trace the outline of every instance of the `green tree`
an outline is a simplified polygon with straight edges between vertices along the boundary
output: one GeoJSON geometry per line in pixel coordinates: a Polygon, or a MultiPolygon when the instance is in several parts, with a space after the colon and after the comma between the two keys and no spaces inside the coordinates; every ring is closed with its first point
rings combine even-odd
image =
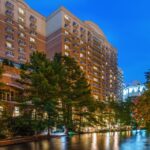
{"type": "Polygon", "coordinates": [[[23,86],[24,84],[24,95],[23,99],[27,102],[31,102],[32,106],[32,110],[35,111],[31,113],[30,116],[32,116],[33,122],[33,126],[35,130],[35,134],[41,131],[45,128],[43,125],[47,126],[49,132],[49,127],[53,125],[56,119],[54,118],[57,114],[57,109],[56,104],[57,106],[56,97],[56,92],[55,94],[56,88],[56,81],[55,75],[52,68],[51,63],[46,57],[45,54],[39,53],[40,52],[35,52],[30,58],[30,63],[26,64],[25,67],[28,70],[23,70],[21,74],[21,80],[18,82],[21,82],[23,86]]]}
{"type": "Polygon", "coordinates": [[[146,87],[147,89],[142,96],[138,97],[135,101],[135,103],[134,116],[136,120],[138,125],[140,126],[144,126],[147,127],[148,130],[150,130],[150,71],[149,71],[145,73],[146,81],[146,87]]]}
{"type": "Polygon", "coordinates": [[[79,66],[76,61],[72,58],[65,56],[61,56],[60,54],[56,54],[52,63],[53,65],[53,69],[55,70],[55,74],[57,77],[57,93],[58,99],[60,103],[60,108],[59,106],[62,115],[61,120],[63,126],[64,124],[66,128],[70,130],[74,130],[78,124],[79,128],[80,128],[82,123],[83,123],[83,117],[88,119],[90,115],[91,109],[94,102],[91,96],[91,92],[84,73],[81,70],[79,66]]]}

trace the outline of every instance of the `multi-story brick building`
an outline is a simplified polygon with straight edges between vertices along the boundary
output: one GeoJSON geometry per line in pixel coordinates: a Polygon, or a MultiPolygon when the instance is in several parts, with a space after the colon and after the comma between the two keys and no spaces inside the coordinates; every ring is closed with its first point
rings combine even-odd
{"type": "Polygon", "coordinates": [[[117,94],[117,53],[116,49],[111,46],[108,42],[105,36],[99,27],[93,23],[89,21],[84,22],[79,19],[72,14],[67,10],[65,8],[61,8],[53,13],[48,17],[44,17],[32,9],[22,0],[0,0],[0,61],[8,61],[15,67],[6,67],[2,79],[1,79],[5,84],[4,92],[1,93],[1,99],[9,101],[14,100],[18,95],[18,89],[21,89],[21,85],[20,85],[15,81],[19,74],[19,69],[20,64],[24,64],[25,62],[29,61],[29,57],[33,51],[37,51],[46,53],[48,58],[52,59],[55,53],[59,52],[65,55],[75,58],[86,75],[86,77],[91,86],[93,96],[97,99],[104,100],[108,99],[110,97],[115,98],[117,94]]]}
{"type": "Polygon", "coordinates": [[[96,99],[104,100],[111,97],[116,99],[117,79],[117,53],[116,49],[111,46],[108,42],[105,36],[99,27],[95,24],[89,21],[84,22],[80,20],[64,8],[60,8],[60,9],[56,11],[47,18],[47,36],[46,47],[47,55],[50,59],[54,56],[55,52],[60,52],[65,55],[70,56],[76,59],[79,64],[81,68],[86,74],[88,80],[91,85],[92,93],[96,99]]]}

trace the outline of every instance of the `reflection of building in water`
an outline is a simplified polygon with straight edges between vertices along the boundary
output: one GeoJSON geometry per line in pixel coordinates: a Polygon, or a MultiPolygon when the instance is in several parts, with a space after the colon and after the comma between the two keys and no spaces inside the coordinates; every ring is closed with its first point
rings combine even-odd
{"type": "Polygon", "coordinates": [[[123,93],[123,98],[124,100],[128,98],[132,98],[137,97],[143,94],[146,89],[145,85],[143,84],[136,83],[136,84],[131,85],[124,88],[123,93]]]}

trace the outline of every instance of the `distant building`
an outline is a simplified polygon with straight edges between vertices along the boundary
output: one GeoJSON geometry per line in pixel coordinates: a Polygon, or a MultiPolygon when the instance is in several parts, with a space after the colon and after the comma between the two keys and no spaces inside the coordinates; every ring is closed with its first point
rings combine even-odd
{"type": "Polygon", "coordinates": [[[139,96],[143,94],[146,89],[145,85],[143,84],[141,84],[137,83],[139,84],[135,84],[125,87],[123,91],[123,100],[126,100],[128,98],[134,98],[139,96]]]}
{"type": "Polygon", "coordinates": [[[123,95],[124,83],[124,79],[123,72],[121,68],[118,68],[118,73],[117,78],[118,84],[117,88],[118,86],[117,93],[117,99],[119,100],[123,100],[123,95]]]}

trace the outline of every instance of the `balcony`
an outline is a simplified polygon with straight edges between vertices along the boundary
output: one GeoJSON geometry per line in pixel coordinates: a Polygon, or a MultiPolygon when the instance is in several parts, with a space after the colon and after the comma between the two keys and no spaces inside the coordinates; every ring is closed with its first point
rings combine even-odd
{"type": "Polygon", "coordinates": [[[21,47],[19,47],[18,52],[21,54],[25,54],[25,49],[21,47]]]}
{"type": "Polygon", "coordinates": [[[6,56],[10,57],[14,57],[14,52],[12,51],[7,51],[5,52],[6,56]]]}
{"type": "Polygon", "coordinates": [[[19,47],[20,46],[26,46],[26,42],[25,42],[22,40],[18,40],[19,47]]]}
{"type": "Polygon", "coordinates": [[[12,18],[6,18],[5,21],[6,23],[13,24],[14,22],[12,18]]]}
{"type": "Polygon", "coordinates": [[[37,32],[33,31],[30,31],[30,35],[35,36],[37,36],[37,32]]]}
{"type": "Polygon", "coordinates": [[[6,34],[5,39],[9,41],[14,41],[14,37],[11,35],[7,35],[6,34]]]}
{"type": "Polygon", "coordinates": [[[14,47],[12,43],[8,42],[6,42],[6,45],[5,45],[7,49],[12,50],[14,49],[14,47]]]}
{"type": "Polygon", "coordinates": [[[76,22],[72,22],[74,23],[72,24],[74,28],[78,28],[79,26],[76,22]]]}
{"type": "Polygon", "coordinates": [[[34,52],[35,51],[37,51],[37,47],[34,45],[32,44],[29,46],[30,50],[34,52]]]}
{"type": "Polygon", "coordinates": [[[79,31],[77,29],[73,29],[73,33],[77,35],[79,34],[79,31]]]}
{"type": "Polygon", "coordinates": [[[26,61],[26,59],[24,55],[21,55],[18,57],[19,61],[24,62],[26,61]]]}
{"type": "Polygon", "coordinates": [[[31,29],[36,30],[37,29],[37,25],[36,25],[33,23],[31,23],[30,26],[31,29]]]}
{"type": "Polygon", "coordinates": [[[27,36],[23,33],[21,32],[20,31],[18,35],[20,39],[21,38],[25,38],[27,36]]]}
{"type": "Polygon", "coordinates": [[[12,10],[6,10],[5,13],[7,16],[12,17],[14,16],[14,14],[12,10]]]}
{"type": "Polygon", "coordinates": [[[71,29],[71,26],[66,24],[65,23],[64,28],[68,31],[72,30],[71,29]]]}
{"type": "Polygon", "coordinates": [[[18,23],[23,24],[24,26],[25,22],[23,18],[22,18],[18,18],[18,23]]]}
{"type": "Polygon", "coordinates": [[[7,1],[5,4],[6,7],[10,9],[14,9],[14,5],[11,3],[7,1]]]}
{"type": "Polygon", "coordinates": [[[37,21],[37,19],[33,16],[31,14],[30,19],[30,20],[32,23],[36,23],[37,21]]]}

